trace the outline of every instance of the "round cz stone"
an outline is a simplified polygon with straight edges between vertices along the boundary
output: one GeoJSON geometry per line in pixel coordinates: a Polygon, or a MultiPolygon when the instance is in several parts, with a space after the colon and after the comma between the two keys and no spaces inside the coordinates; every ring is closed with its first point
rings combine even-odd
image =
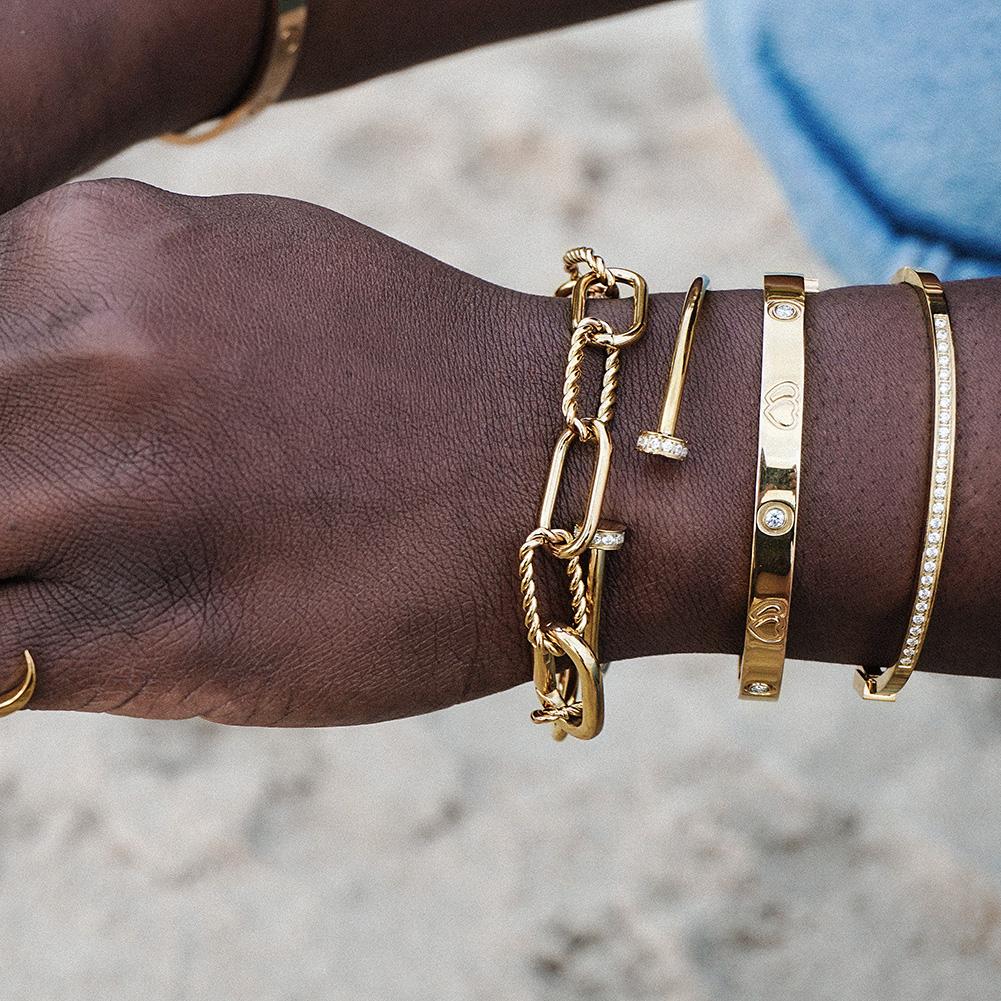
{"type": "Polygon", "coordinates": [[[928,573],[933,573],[936,567],[935,561],[930,559],[925,561],[923,565],[923,569],[928,573]]]}
{"type": "Polygon", "coordinates": [[[915,609],[919,612],[923,612],[927,611],[928,607],[928,601],[918,601],[915,605],[915,609]]]}
{"type": "Polygon", "coordinates": [[[939,500],[943,500],[946,495],[946,490],[941,486],[935,488],[934,493],[934,497],[939,500]]]}
{"type": "Polygon", "coordinates": [[[944,472],[937,472],[935,475],[935,482],[939,484],[944,484],[947,482],[948,478],[947,474],[944,472]]]}
{"type": "Polygon", "coordinates": [[[942,407],[951,407],[952,400],[950,395],[943,394],[940,399],[939,405],[942,407]]]}
{"type": "Polygon", "coordinates": [[[764,514],[763,522],[769,529],[776,530],[782,527],[786,521],[785,513],[780,508],[772,508],[764,514]]]}
{"type": "Polygon", "coordinates": [[[772,688],[769,683],[757,681],[759,682],[752,682],[745,686],[745,693],[754,696],[766,696],[771,694],[772,688]]]}
{"type": "Polygon", "coordinates": [[[937,531],[931,531],[928,535],[928,539],[929,543],[936,544],[941,541],[941,533],[937,531]]]}
{"type": "Polygon", "coordinates": [[[943,526],[943,521],[940,517],[936,517],[930,520],[930,524],[931,528],[935,529],[939,529],[943,526]]]}
{"type": "Polygon", "coordinates": [[[925,620],[925,615],[920,613],[916,613],[913,617],[914,624],[922,624],[925,620]]]}
{"type": "Polygon", "coordinates": [[[929,599],[931,596],[931,588],[922,587],[918,592],[919,598],[924,599],[929,599]]]}
{"type": "Polygon", "coordinates": [[[947,455],[950,450],[950,446],[948,442],[940,442],[938,445],[938,451],[940,454],[947,455]]]}
{"type": "Polygon", "coordinates": [[[949,428],[939,428],[938,433],[939,437],[943,439],[949,439],[951,433],[949,428]]]}
{"type": "Polygon", "coordinates": [[[933,503],[932,509],[934,514],[943,514],[945,509],[944,503],[933,503]]]}
{"type": "Polygon", "coordinates": [[[923,574],[920,578],[920,583],[925,586],[929,586],[933,583],[934,579],[931,574],[923,574]]]}
{"type": "Polygon", "coordinates": [[[934,545],[926,547],[925,554],[927,558],[932,559],[936,558],[939,554],[939,547],[934,545]]]}
{"type": "Polygon", "coordinates": [[[936,463],[937,469],[944,470],[948,468],[948,457],[942,456],[937,459],[936,463]]]}
{"type": "Polygon", "coordinates": [[[951,415],[950,411],[946,410],[942,410],[939,416],[941,424],[949,424],[951,421],[951,415]]]}
{"type": "Polygon", "coordinates": [[[770,308],[771,315],[780,320],[790,320],[794,318],[798,315],[799,310],[794,304],[787,302],[778,302],[770,308]]]}
{"type": "Polygon", "coordinates": [[[922,629],[921,625],[911,625],[909,631],[911,635],[917,635],[921,633],[922,629]]]}
{"type": "Polygon", "coordinates": [[[947,324],[947,318],[941,314],[937,314],[935,317],[935,326],[938,328],[944,328],[947,324]]]}

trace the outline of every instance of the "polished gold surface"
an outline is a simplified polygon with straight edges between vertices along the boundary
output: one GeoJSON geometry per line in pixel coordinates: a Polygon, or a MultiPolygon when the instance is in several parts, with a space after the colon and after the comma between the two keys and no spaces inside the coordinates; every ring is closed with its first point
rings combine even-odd
{"type": "Polygon", "coordinates": [[[808,292],[816,290],[816,282],[792,275],[765,275],[763,325],[757,473],[752,542],[750,582],[743,651],[739,667],[739,697],[760,700],[776,700],[780,695],[788,634],[798,516],[805,374],[805,318],[808,292]]]}
{"type": "Polygon", "coordinates": [[[682,399],[698,319],[709,282],[705,276],[699,276],[692,282],[684,301],[667,379],[662,399],[658,429],[640,432],[636,447],[641,451],[683,461],[688,455],[687,442],[676,434],[682,399]]]}
{"type": "MultiPolygon", "coordinates": [[[[647,325],[648,291],[646,281],[637,273],[626,269],[608,268],[607,273],[614,278],[616,291],[623,284],[633,289],[633,313],[631,325],[622,332],[600,332],[593,335],[590,340],[593,345],[610,349],[616,348],[620,349],[633,345],[644,333],[647,325]]],[[[602,275],[597,272],[586,272],[576,279],[571,279],[557,287],[556,295],[562,297],[569,295],[571,299],[571,325],[575,329],[587,319],[587,305],[590,298],[607,297],[609,290],[602,275]]]]}
{"type": "Polygon", "coordinates": [[[555,657],[547,651],[538,647],[533,648],[534,669],[533,673],[537,694],[543,707],[532,712],[532,722],[554,724],[558,733],[584,740],[594,738],[600,733],[604,723],[604,704],[602,675],[595,653],[576,630],[566,626],[548,625],[547,638],[560,649],[560,655],[568,659],[572,667],[574,698],[571,702],[560,685],[559,674],[554,667],[555,657]]]}
{"type": "Polygon", "coordinates": [[[545,487],[538,520],[539,528],[550,529],[569,450],[575,442],[595,443],[595,455],[588,498],[583,518],[579,527],[569,542],[552,546],[552,554],[561,559],[568,559],[582,555],[589,545],[598,527],[611,464],[612,444],[606,423],[596,418],[589,418],[581,423],[588,437],[580,438],[575,428],[566,428],[556,443],[545,487]]]}
{"type": "Polygon", "coordinates": [[[215,122],[200,129],[182,133],[171,133],[164,136],[165,140],[180,145],[195,145],[215,138],[243,123],[280,99],[287,89],[298,63],[308,17],[308,0],[271,0],[268,28],[257,70],[246,95],[239,105],[215,122]]]}
{"type": "Polygon", "coordinates": [[[927,333],[931,339],[933,357],[934,407],[929,494],[917,579],[905,636],[897,660],[887,668],[862,668],[855,673],[855,686],[865,700],[893,702],[916,668],[924,644],[936,597],[944,552],[951,502],[955,450],[956,392],[955,351],[948,308],[941,282],[933,273],[903,268],[893,277],[895,282],[909,285],[918,292],[927,333]]]}
{"type": "Polygon", "coordinates": [[[533,677],[541,707],[531,714],[533,722],[552,725],[556,740],[571,736],[588,740],[600,733],[604,719],[602,672],[598,653],[601,604],[607,555],[624,544],[624,527],[602,520],[602,508],[611,465],[612,443],[608,428],[613,417],[617,395],[622,351],[644,334],[647,323],[648,294],[645,281],[632,270],[609,268],[592,249],[580,247],[566,253],[563,266],[572,277],[557,290],[557,294],[571,297],[570,342],[561,403],[564,425],[553,452],[536,527],[528,535],[519,552],[519,581],[527,636],[533,651],[533,677]],[[552,526],[569,451],[576,444],[594,446],[594,457],[590,486],[583,513],[572,531],[552,526]],[[573,616],[573,626],[542,621],[535,577],[535,559],[540,550],[565,564],[573,616]],[[617,295],[623,285],[634,290],[633,317],[628,330],[617,333],[608,323],[586,314],[589,299],[617,295]],[[606,352],[600,399],[596,416],[581,416],[579,408],[582,368],[588,347],[606,352]],[[581,560],[587,555],[586,577],[581,560]]]}
{"type": "Polygon", "coordinates": [[[24,678],[18,686],[0,697],[0,718],[8,716],[25,708],[29,703],[35,692],[37,677],[35,663],[29,651],[25,650],[24,655],[26,670],[24,678]]]}

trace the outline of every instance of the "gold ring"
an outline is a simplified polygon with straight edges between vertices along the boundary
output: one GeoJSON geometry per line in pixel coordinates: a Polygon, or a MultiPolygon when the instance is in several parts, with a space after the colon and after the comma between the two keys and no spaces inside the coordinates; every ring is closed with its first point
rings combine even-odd
{"type": "Polygon", "coordinates": [[[25,650],[24,655],[26,666],[25,677],[19,685],[4,695],[0,696],[0,718],[11,715],[26,707],[34,695],[37,677],[35,664],[29,651],[25,650]]]}

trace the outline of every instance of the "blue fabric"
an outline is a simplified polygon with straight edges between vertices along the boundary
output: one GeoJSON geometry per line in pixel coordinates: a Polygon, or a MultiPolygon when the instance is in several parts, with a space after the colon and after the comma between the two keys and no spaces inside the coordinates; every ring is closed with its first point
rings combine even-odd
{"type": "Polygon", "coordinates": [[[1001,274],[1001,0],[878,0],[706,0],[706,26],[710,50],[722,83],[743,123],[776,173],[808,238],[848,281],[882,282],[899,266],[908,264],[931,269],[947,280],[1001,274]]]}

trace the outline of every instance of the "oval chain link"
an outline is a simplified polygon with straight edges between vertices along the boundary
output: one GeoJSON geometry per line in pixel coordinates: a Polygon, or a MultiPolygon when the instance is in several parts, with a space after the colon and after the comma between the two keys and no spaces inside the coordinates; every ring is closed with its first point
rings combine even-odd
{"type": "Polygon", "coordinates": [[[604,705],[597,649],[597,617],[589,630],[589,617],[598,615],[581,566],[583,554],[593,544],[600,518],[612,444],[607,428],[613,418],[619,385],[622,349],[636,342],[645,332],[647,321],[647,283],[636,272],[610,268],[592,248],[577,247],[564,254],[563,265],[570,279],[559,286],[557,296],[571,296],[571,339],[564,379],[561,407],[566,427],[555,448],[538,523],[519,550],[519,578],[525,626],[534,654],[536,687],[541,706],[532,715],[533,722],[554,724],[556,737],[571,735],[585,740],[597,735],[603,725],[604,705]],[[585,518],[574,532],[552,527],[553,508],[562,482],[566,454],[573,440],[599,445],[585,518]],[[535,575],[535,555],[540,548],[565,562],[572,610],[573,627],[541,621],[535,575]],[[606,321],[585,314],[587,299],[616,297],[622,284],[632,288],[634,296],[632,323],[626,331],[616,333],[606,321]],[[582,418],[579,409],[584,363],[588,346],[605,351],[605,362],[597,415],[582,418]],[[558,659],[567,658],[571,667],[560,671],[555,666],[558,659]],[[593,631],[590,642],[583,637],[593,631]]]}
{"type": "MultiPolygon", "coordinates": [[[[548,551],[553,547],[571,542],[572,534],[564,530],[556,530],[539,527],[529,535],[519,552],[519,573],[525,624],[531,644],[557,657],[563,651],[548,638],[540,617],[535,578],[534,556],[540,547],[548,551]]],[[[565,561],[573,613],[574,629],[582,635],[587,626],[588,610],[587,597],[580,557],[576,557],[565,561]]]]}

